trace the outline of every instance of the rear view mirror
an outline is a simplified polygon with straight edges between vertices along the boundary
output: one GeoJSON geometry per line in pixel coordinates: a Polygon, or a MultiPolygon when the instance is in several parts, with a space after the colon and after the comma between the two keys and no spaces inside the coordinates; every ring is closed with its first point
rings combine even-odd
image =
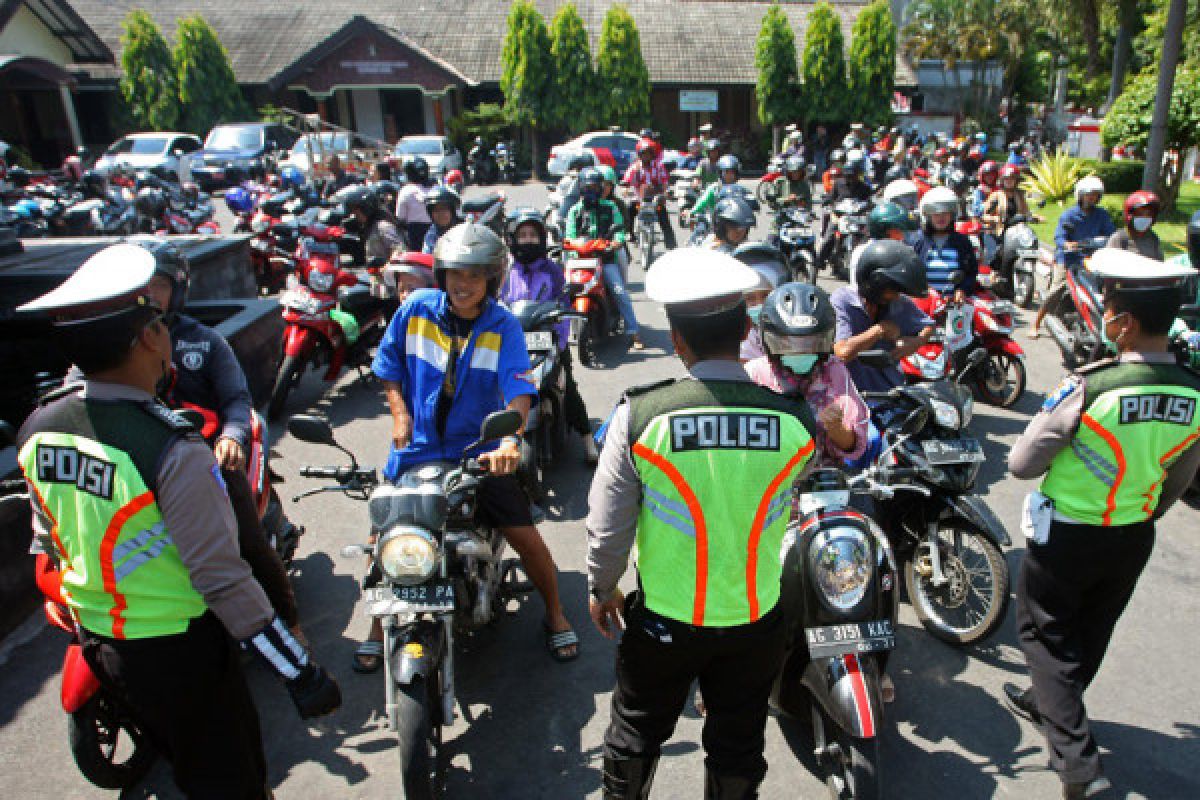
{"type": "Polygon", "coordinates": [[[490,413],[482,423],[480,431],[480,442],[487,442],[494,441],[504,437],[514,435],[520,430],[522,423],[522,415],[517,410],[506,410],[490,413]]]}
{"type": "Polygon", "coordinates": [[[889,352],[881,350],[869,350],[859,353],[856,360],[863,365],[878,369],[886,369],[895,366],[895,360],[889,352]]]}
{"type": "Polygon", "coordinates": [[[320,417],[309,415],[293,415],[288,422],[288,431],[294,436],[302,441],[319,444],[336,445],[332,428],[326,420],[320,417]]]}

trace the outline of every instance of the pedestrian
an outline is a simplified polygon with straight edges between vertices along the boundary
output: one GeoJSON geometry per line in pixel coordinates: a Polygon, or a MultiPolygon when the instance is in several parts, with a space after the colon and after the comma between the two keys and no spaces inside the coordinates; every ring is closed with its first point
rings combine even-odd
{"type": "Polygon", "coordinates": [[[1004,687],[1007,698],[1017,712],[1040,725],[1048,743],[1050,766],[1060,775],[1066,800],[1091,797],[1109,787],[1082,697],[1097,674],[1114,630],[1155,544],[1155,523],[1185,491],[1200,464],[1200,375],[1179,365],[1168,347],[1168,332],[1182,303],[1177,279],[1196,273],[1192,268],[1164,264],[1127,251],[1103,249],[1092,258],[1091,272],[1104,285],[1104,309],[1099,331],[1114,356],[1070,374],[1049,397],[1010,453],[1009,469],[1019,480],[1044,476],[1039,490],[1027,497],[1023,526],[1030,537],[1016,588],[1018,637],[1030,670],[1032,688],[1004,687]]]}
{"type": "Polygon", "coordinates": [[[406,182],[398,194],[395,213],[395,217],[403,227],[408,249],[413,250],[422,249],[426,234],[432,222],[425,203],[427,193],[432,189],[429,164],[422,158],[417,155],[405,163],[404,168],[406,182]]]}
{"type": "Polygon", "coordinates": [[[616,661],[617,682],[604,747],[604,799],[647,798],[660,754],[697,679],[707,706],[703,738],[706,755],[705,798],[753,799],[767,769],[763,755],[768,696],[784,652],[783,614],[778,605],[781,571],[780,550],[793,482],[812,459],[814,422],[805,404],[754,385],[737,359],[749,323],[744,293],[758,282],[755,272],[727,254],[700,248],[680,248],[661,257],[646,275],[647,295],[665,305],[673,345],[691,376],[627,391],[612,420],[590,492],[587,523],[590,613],[601,634],[614,639],[623,628],[616,661]],[[617,585],[636,541],[638,588],[626,598],[617,585]]]}
{"type": "Polygon", "coordinates": [[[237,525],[215,456],[191,425],[158,402],[153,393],[168,372],[173,353],[164,313],[146,289],[156,269],[154,254],[134,244],[121,242],[92,255],[64,284],[18,309],[52,316],[55,345],[82,371],[85,379],[48,396],[26,421],[18,437],[19,462],[31,490],[36,551],[50,555],[62,573],[65,599],[79,630],[83,656],[103,686],[115,695],[171,766],[176,785],[189,798],[266,798],[271,797],[257,713],[242,672],[238,641],[283,678],[302,718],[335,711],[341,699],[337,684],[310,657],[276,613],[238,550],[237,525]]]}

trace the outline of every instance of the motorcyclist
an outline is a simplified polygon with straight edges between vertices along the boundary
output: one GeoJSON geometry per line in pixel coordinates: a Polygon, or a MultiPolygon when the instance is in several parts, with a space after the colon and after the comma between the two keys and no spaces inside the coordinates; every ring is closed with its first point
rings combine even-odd
{"type": "Polygon", "coordinates": [[[1057,304],[1066,290],[1065,276],[1067,268],[1082,264],[1083,256],[1080,250],[1080,244],[1099,236],[1110,237],[1115,231],[1115,225],[1108,211],[1100,205],[1105,189],[1103,182],[1097,176],[1089,175],[1079,180],[1074,187],[1076,205],[1066,210],[1059,218],[1055,233],[1055,265],[1049,288],[1036,317],[1030,335],[1032,339],[1040,336],[1041,325],[1048,310],[1057,304]]]}
{"type": "Polygon", "coordinates": [[[846,151],[841,148],[834,148],[829,156],[827,167],[821,177],[823,189],[826,194],[832,192],[834,186],[842,176],[844,167],[846,160],[846,151]]]}
{"type": "Polygon", "coordinates": [[[579,176],[582,171],[593,166],[593,157],[589,154],[579,154],[574,156],[569,160],[566,172],[557,185],[556,192],[560,199],[560,203],[558,212],[560,221],[564,224],[569,213],[578,203],[580,199],[580,189],[579,176]]]}
{"type": "Polygon", "coordinates": [[[1164,260],[1159,238],[1153,230],[1160,208],[1160,202],[1157,195],[1147,190],[1140,190],[1129,194],[1124,203],[1125,226],[1112,234],[1108,242],[1108,246],[1130,251],[1158,261],[1164,260]]]}
{"type": "Polygon", "coordinates": [[[831,191],[826,194],[822,202],[828,210],[823,219],[821,244],[818,250],[818,263],[824,264],[829,261],[837,240],[836,233],[840,216],[833,210],[841,200],[850,199],[861,201],[869,201],[872,196],[872,189],[863,178],[864,166],[860,157],[851,158],[848,154],[843,170],[843,174],[834,184],[831,191]]]}
{"type": "Polygon", "coordinates": [[[1019,187],[1020,170],[1012,165],[1006,165],[999,170],[998,186],[988,198],[983,207],[982,220],[989,228],[990,233],[998,238],[1002,236],[1014,216],[1023,216],[1032,223],[1044,221],[1042,217],[1031,212],[1024,191],[1019,187]]]}
{"type": "Polygon", "coordinates": [[[736,186],[740,173],[740,163],[737,157],[733,155],[724,155],[717,162],[720,178],[718,182],[710,184],[691,209],[686,211],[683,220],[684,224],[693,224],[697,218],[707,213],[714,208],[723,195],[723,191],[728,187],[736,186]]]}
{"type": "MultiPolygon", "coordinates": [[[[616,206],[625,222],[625,229],[627,234],[632,234],[633,219],[628,206],[617,191],[618,181],[616,170],[612,166],[602,165],[596,168],[600,173],[602,180],[601,198],[610,201],[616,206]]],[[[629,261],[628,246],[624,245],[615,252],[624,274],[626,275],[629,261]]]]}
{"type": "Polygon", "coordinates": [[[984,205],[996,189],[1000,173],[1000,167],[995,161],[989,160],[982,163],[978,169],[977,174],[978,185],[972,191],[970,198],[968,210],[971,217],[982,218],[984,205]]]}
{"type": "Polygon", "coordinates": [[[812,193],[807,174],[807,166],[803,157],[799,155],[789,155],[784,161],[784,174],[774,182],[774,195],[781,206],[798,206],[809,207],[812,203],[812,193]]]}
{"type": "MultiPolygon", "coordinates": [[[[618,208],[612,201],[602,199],[603,181],[601,174],[597,169],[590,167],[580,173],[581,201],[568,214],[563,238],[568,242],[582,243],[588,240],[607,239],[613,243],[615,249],[619,249],[626,241],[624,221],[618,208]]],[[[624,321],[626,332],[631,336],[631,347],[637,351],[645,348],[640,336],[637,319],[618,258],[611,252],[604,257],[603,268],[604,280],[615,301],[624,321]]]]}
{"type": "Polygon", "coordinates": [[[803,132],[795,124],[787,126],[789,129],[784,144],[784,148],[782,154],[785,159],[796,157],[804,159],[806,155],[806,151],[803,132]]]}
{"type": "Polygon", "coordinates": [[[898,179],[888,183],[884,189],[882,196],[883,201],[894,203],[900,206],[906,211],[913,214],[917,213],[920,196],[919,186],[911,179],[898,179]]]}
{"type": "Polygon", "coordinates": [[[355,182],[354,177],[344,170],[341,159],[337,154],[332,154],[329,159],[327,167],[329,174],[325,182],[324,196],[328,198],[355,182]]]}
{"type": "Polygon", "coordinates": [[[856,286],[839,287],[830,297],[836,318],[834,354],[846,364],[860,392],[887,391],[904,383],[903,376],[895,366],[876,368],[857,362],[857,356],[864,351],[878,349],[889,350],[896,360],[906,357],[928,342],[934,331],[934,322],[917,308],[910,297],[924,297],[927,291],[924,267],[912,248],[900,242],[882,240],[871,244],[860,257],[856,272],[856,286]]]}
{"type": "Polygon", "coordinates": [[[850,256],[848,267],[851,285],[855,285],[857,264],[863,253],[873,242],[887,239],[909,243],[912,238],[914,241],[918,226],[916,215],[898,203],[886,200],[871,210],[867,222],[869,239],[855,247],[850,256]]]}
{"type": "Polygon", "coordinates": [[[458,169],[451,169],[444,174],[442,181],[442,185],[457,193],[461,197],[464,189],[465,181],[462,171],[458,169]]]}
{"type": "Polygon", "coordinates": [[[420,289],[432,288],[435,284],[433,269],[432,255],[424,253],[397,250],[383,269],[384,280],[391,286],[398,305],[404,303],[412,293],[420,289]]]}
{"type": "Polygon", "coordinates": [[[460,202],[460,196],[450,188],[444,187],[434,187],[426,193],[424,201],[426,210],[431,223],[425,234],[421,251],[428,254],[433,252],[437,241],[444,233],[462,221],[459,214],[460,202]]]}
{"type": "Polygon", "coordinates": [[[1021,169],[1028,167],[1028,163],[1022,143],[1018,141],[1008,144],[1008,155],[1006,163],[1017,167],[1021,169]]]}
{"type": "Polygon", "coordinates": [[[474,168],[473,180],[477,183],[481,182],[480,172],[483,168],[483,164],[488,157],[488,150],[484,139],[480,136],[476,136],[471,149],[468,153],[467,160],[469,165],[474,168]]]}
{"type": "Polygon", "coordinates": [[[702,189],[720,181],[721,173],[719,162],[722,157],[719,139],[711,138],[704,141],[704,158],[697,167],[696,180],[698,184],[698,188],[702,189]]]}
{"type": "MultiPolygon", "coordinates": [[[[565,282],[563,266],[548,257],[548,233],[541,215],[535,208],[517,209],[510,219],[508,227],[509,247],[513,261],[500,297],[502,302],[510,308],[519,301],[554,302],[566,308],[565,282]]],[[[573,375],[571,353],[569,346],[569,321],[562,321],[555,332],[565,387],[563,415],[566,423],[582,437],[585,449],[585,457],[588,464],[595,464],[598,458],[598,449],[592,434],[588,412],[573,375]]]]}
{"type": "Polygon", "coordinates": [[[697,137],[691,137],[687,143],[687,154],[679,165],[681,169],[693,170],[697,169],[703,156],[701,140],[697,137]]]}
{"type": "Polygon", "coordinates": [[[675,235],[665,204],[665,196],[670,184],[670,178],[661,160],[661,148],[653,139],[643,138],[636,145],[636,159],[626,171],[623,181],[635,195],[631,216],[636,215],[638,208],[642,202],[656,202],[656,216],[667,250],[674,249],[676,245],[675,235]]]}
{"type": "Polygon", "coordinates": [[[379,259],[385,261],[389,259],[396,248],[405,249],[405,242],[397,222],[390,212],[381,206],[376,192],[371,187],[361,186],[342,194],[344,206],[361,230],[365,259],[369,262],[379,259]]]}
{"type": "Polygon", "coordinates": [[[957,195],[946,187],[934,187],[922,199],[920,205],[923,226],[912,247],[925,267],[927,284],[941,295],[952,295],[954,303],[961,303],[975,290],[978,264],[973,244],[967,236],[956,231],[955,226],[959,203],[957,195]],[[957,282],[952,277],[956,272],[961,274],[957,282]]]}
{"type": "MultiPolygon", "coordinates": [[[[477,438],[486,415],[503,409],[516,410],[525,420],[537,391],[529,379],[530,363],[519,321],[496,300],[504,281],[508,257],[503,241],[485,225],[467,222],[455,227],[440,239],[433,258],[438,289],[416,291],[393,318],[377,350],[372,369],[382,382],[392,419],[391,448],[383,476],[392,483],[409,469],[431,461],[457,461],[477,438]]],[[[546,648],[557,662],[577,659],[580,643],[565,615],[559,597],[557,571],[553,558],[532,519],[528,499],[513,475],[520,461],[520,433],[476,457],[490,471],[477,492],[478,518],[499,530],[515,551],[546,605],[543,626],[546,648]]],[[[367,640],[360,646],[353,663],[355,671],[370,672],[379,669],[384,659],[381,627],[376,617],[367,640]]]]}
{"type": "Polygon", "coordinates": [[[403,227],[409,249],[417,249],[422,246],[431,221],[426,208],[425,197],[431,186],[429,165],[423,158],[416,156],[405,163],[404,169],[407,182],[400,190],[397,200],[395,214],[397,220],[403,227]]]}
{"type": "Polygon", "coordinates": [[[747,239],[749,231],[755,220],[754,211],[744,199],[734,196],[728,196],[721,199],[717,204],[713,214],[713,231],[704,241],[701,246],[730,254],[747,239]]]}

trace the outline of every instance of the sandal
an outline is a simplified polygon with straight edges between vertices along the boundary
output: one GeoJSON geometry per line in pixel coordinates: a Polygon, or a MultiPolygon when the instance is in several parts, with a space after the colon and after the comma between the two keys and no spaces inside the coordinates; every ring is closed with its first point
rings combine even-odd
{"type": "Polygon", "coordinates": [[[885,704],[892,704],[895,700],[896,694],[896,690],[894,682],[890,676],[885,673],[880,677],[880,690],[882,699],[885,704]]]}
{"type": "Polygon", "coordinates": [[[562,631],[553,631],[545,622],[543,626],[546,645],[553,659],[561,663],[572,661],[579,657],[580,641],[573,628],[562,631]],[[564,652],[573,647],[574,652],[564,652]]]}
{"type": "Polygon", "coordinates": [[[384,647],[382,640],[366,639],[356,648],[352,661],[352,667],[354,671],[363,674],[373,673],[379,670],[383,663],[384,647]]]}

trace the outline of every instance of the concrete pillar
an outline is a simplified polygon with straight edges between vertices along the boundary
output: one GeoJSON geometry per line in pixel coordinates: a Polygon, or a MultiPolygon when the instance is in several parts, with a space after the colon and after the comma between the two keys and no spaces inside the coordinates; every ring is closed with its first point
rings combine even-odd
{"type": "Polygon", "coordinates": [[[425,134],[438,134],[436,118],[434,108],[434,98],[422,91],[422,103],[425,134]]]}
{"type": "Polygon", "coordinates": [[[354,121],[351,110],[349,91],[344,89],[334,91],[334,99],[336,104],[338,116],[337,124],[346,128],[353,128],[354,121]]]}
{"type": "Polygon", "coordinates": [[[70,88],[64,84],[59,87],[63,108],[72,142],[72,146],[75,150],[83,145],[80,129],[74,107],[72,94],[70,88]]]}
{"type": "Polygon", "coordinates": [[[355,124],[354,128],[362,135],[378,139],[385,139],[385,132],[383,122],[381,98],[379,90],[372,88],[352,89],[352,99],[354,111],[355,124]]]}

